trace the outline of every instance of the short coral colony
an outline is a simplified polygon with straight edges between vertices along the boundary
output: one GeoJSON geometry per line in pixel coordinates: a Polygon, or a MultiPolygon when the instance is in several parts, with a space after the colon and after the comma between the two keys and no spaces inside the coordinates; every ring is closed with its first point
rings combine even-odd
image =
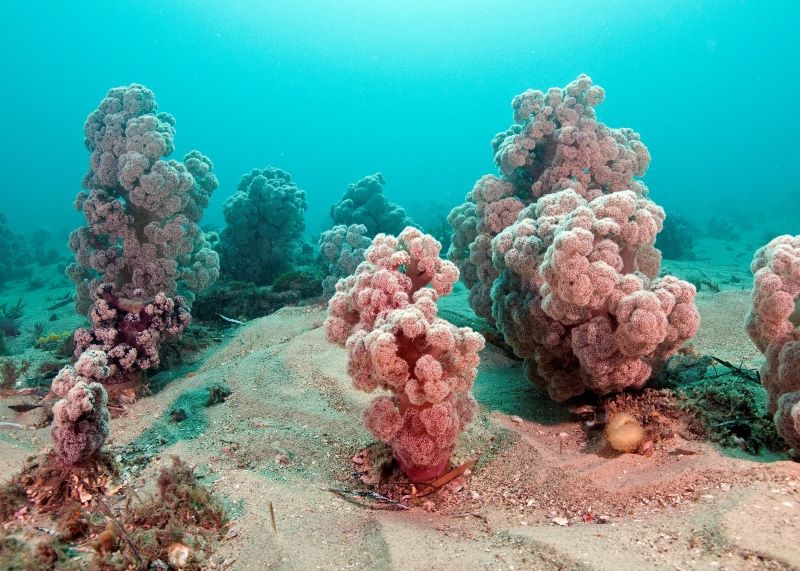
{"type": "MultiPolygon", "coordinates": [[[[485,570],[800,569],[800,185],[794,156],[769,149],[798,128],[797,117],[771,117],[800,87],[789,69],[779,105],[762,83],[730,85],[728,59],[758,69],[763,51],[742,51],[736,30],[724,30],[713,8],[668,1],[660,14],[629,16],[633,4],[586,5],[606,22],[642,18],[639,31],[592,32],[585,40],[608,48],[539,48],[533,30],[469,48],[456,28],[485,29],[482,7],[416,7],[440,19],[427,22],[409,6],[387,3],[330,11],[338,25],[310,9],[201,2],[189,9],[119,2],[102,41],[114,44],[146,14],[148,26],[119,57],[76,47],[74,68],[84,81],[35,79],[21,67],[44,66],[46,54],[16,53],[0,66],[7,81],[0,152],[5,177],[0,208],[0,570],[101,570],[310,569],[485,570]],[[640,49],[619,42],[650,29],[654,44],[640,49]],[[667,77],[650,68],[657,50],[667,77]],[[704,65],[724,70],[703,81],[704,65]]],[[[746,1],[723,21],[764,29],[746,1]]],[[[554,12],[548,42],[561,45],[554,12]]],[[[775,43],[790,63],[799,51],[775,43]]]]}

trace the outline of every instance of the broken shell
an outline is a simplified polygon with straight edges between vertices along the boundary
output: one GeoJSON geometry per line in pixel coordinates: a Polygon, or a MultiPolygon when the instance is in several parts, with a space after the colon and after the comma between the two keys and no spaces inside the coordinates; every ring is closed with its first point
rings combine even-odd
{"type": "Polygon", "coordinates": [[[638,454],[648,457],[652,455],[654,450],[654,444],[652,440],[648,440],[641,444],[638,450],[638,454]]]}

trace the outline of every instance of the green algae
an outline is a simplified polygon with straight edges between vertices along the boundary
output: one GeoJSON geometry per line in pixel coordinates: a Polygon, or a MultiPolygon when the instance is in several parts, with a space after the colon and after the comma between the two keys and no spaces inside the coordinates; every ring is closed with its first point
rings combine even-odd
{"type": "Polygon", "coordinates": [[[754,455],[785,452],[788,448],[776,432],[772,416],[767,412],[767,392],[760,383],[757,371],[732,364],[710,356],[695,357],[677,356],[671,360],[659,376],[655,384],[656,388],[669,388],[674,392],[680,408],[697,419],[705,437],[734,452],[741,451],[754,455]]]}

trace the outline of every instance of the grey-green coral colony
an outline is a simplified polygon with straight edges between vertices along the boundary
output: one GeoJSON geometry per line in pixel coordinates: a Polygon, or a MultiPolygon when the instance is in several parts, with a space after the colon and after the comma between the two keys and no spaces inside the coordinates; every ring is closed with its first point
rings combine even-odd
{"type": "Polygon", "coordinates": [[[292,181],[290,174],[278,168],[268,167],[262,170],[256,169],[243,176],[235,193],[226,200],[223,208],[226,225],[221,234],[218,249],[222,258],[222,270],[226,276],[233,279],[250,281],[259,284],[268,284],[278,275],[292,268],[299,254],[305,225],[305,213],[308,207],[305,192],[292,181]]]}
{"type": "Polygon", "coordinates": [[[331,206],[330,213],[333,223],[346,225],[359,224],[366,226],[366,235],[373,238],[377,233],[398,234],[406,227],[413,224],[403,208],[387,199],[383,191],[386,184],[386,180],[381,173],[375,173],[349,185],[339,202],[331,206]]]}

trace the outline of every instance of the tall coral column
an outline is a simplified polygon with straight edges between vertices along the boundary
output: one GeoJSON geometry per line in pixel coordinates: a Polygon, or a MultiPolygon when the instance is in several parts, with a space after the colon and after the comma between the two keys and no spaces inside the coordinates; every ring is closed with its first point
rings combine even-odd
{"type": "Polygon", "coordinates": [[[180,293],[191,303],[194,294],[214,282],[219,274],[219,259],[207,242],[198,224],[211,194],[218,186],[211,161],[196,150],[185,155],[183,162],[165,158],[174,151],[175,119],[168,113],[158,112],[154,93],[142,85],[132,85],[111,89],[95,111],[88,116],[84,126],[85,144],[90,153],[89,169],[83,180],[84,191],[78,193],[74,205],[85,216],[86,225],[72,232],[69,243],[76,261],[67,268],[67,273],[77,286],[76,305],[79,313],[88,314],[94,302],[93,295],[100,284],[109,283],[120,296],[163,294],[170,296],[180,293]]]}
{"type": "Polygon", "coordinates": [[[460,328],[436,316],[438,296],[449,294],[458,276],[458,270],[453,264],[439,258],[440,245],[436,240],[408,226],[396,237],[379,233],[373,240],[355,274],[339,281],[336,287],[337,292],[330,301],[326,329],[329,341],[346,347],[349,355],[348,369],[356,388],[369,392],[380,388],[391,392],[392,396],[378,396],[364,411],[365,426],[377,438],[389,444],[401,468],[412,481],[423,481],[437,477],[446,470],[458,436],[474,415],[475,403],[470,394],[479,361],[478,353],[484,346],[483,337],[468,328],[460,328]]]}
{"type": "Polygon", "coordinates": [[[100,380],[108,388],[142,380],[144,370],[159,365],[158,347],[167,335],[180,335],[190,321],[189,306],[195,294],[215,281],[219,274],[219,258],[210,247],[198,225],[211,194],[218,186],[211,161],[197,151],[190,151],[182,161],[167,158],[174,150],[175,118],[158,110],[153,92],[138,83],[110,90],[84,124],[85,145],[90,154],[88,171],[83,180],[84,191],[77,194],[74,205],[85,215],[86,225],[71,232],[69,244],[76,257],[66,271],[77,287],[75,299],[77,310],[91,318],[93,328],[76,330],[76,358],[85,350],[105,352],[111,371],[100,380]]]}

